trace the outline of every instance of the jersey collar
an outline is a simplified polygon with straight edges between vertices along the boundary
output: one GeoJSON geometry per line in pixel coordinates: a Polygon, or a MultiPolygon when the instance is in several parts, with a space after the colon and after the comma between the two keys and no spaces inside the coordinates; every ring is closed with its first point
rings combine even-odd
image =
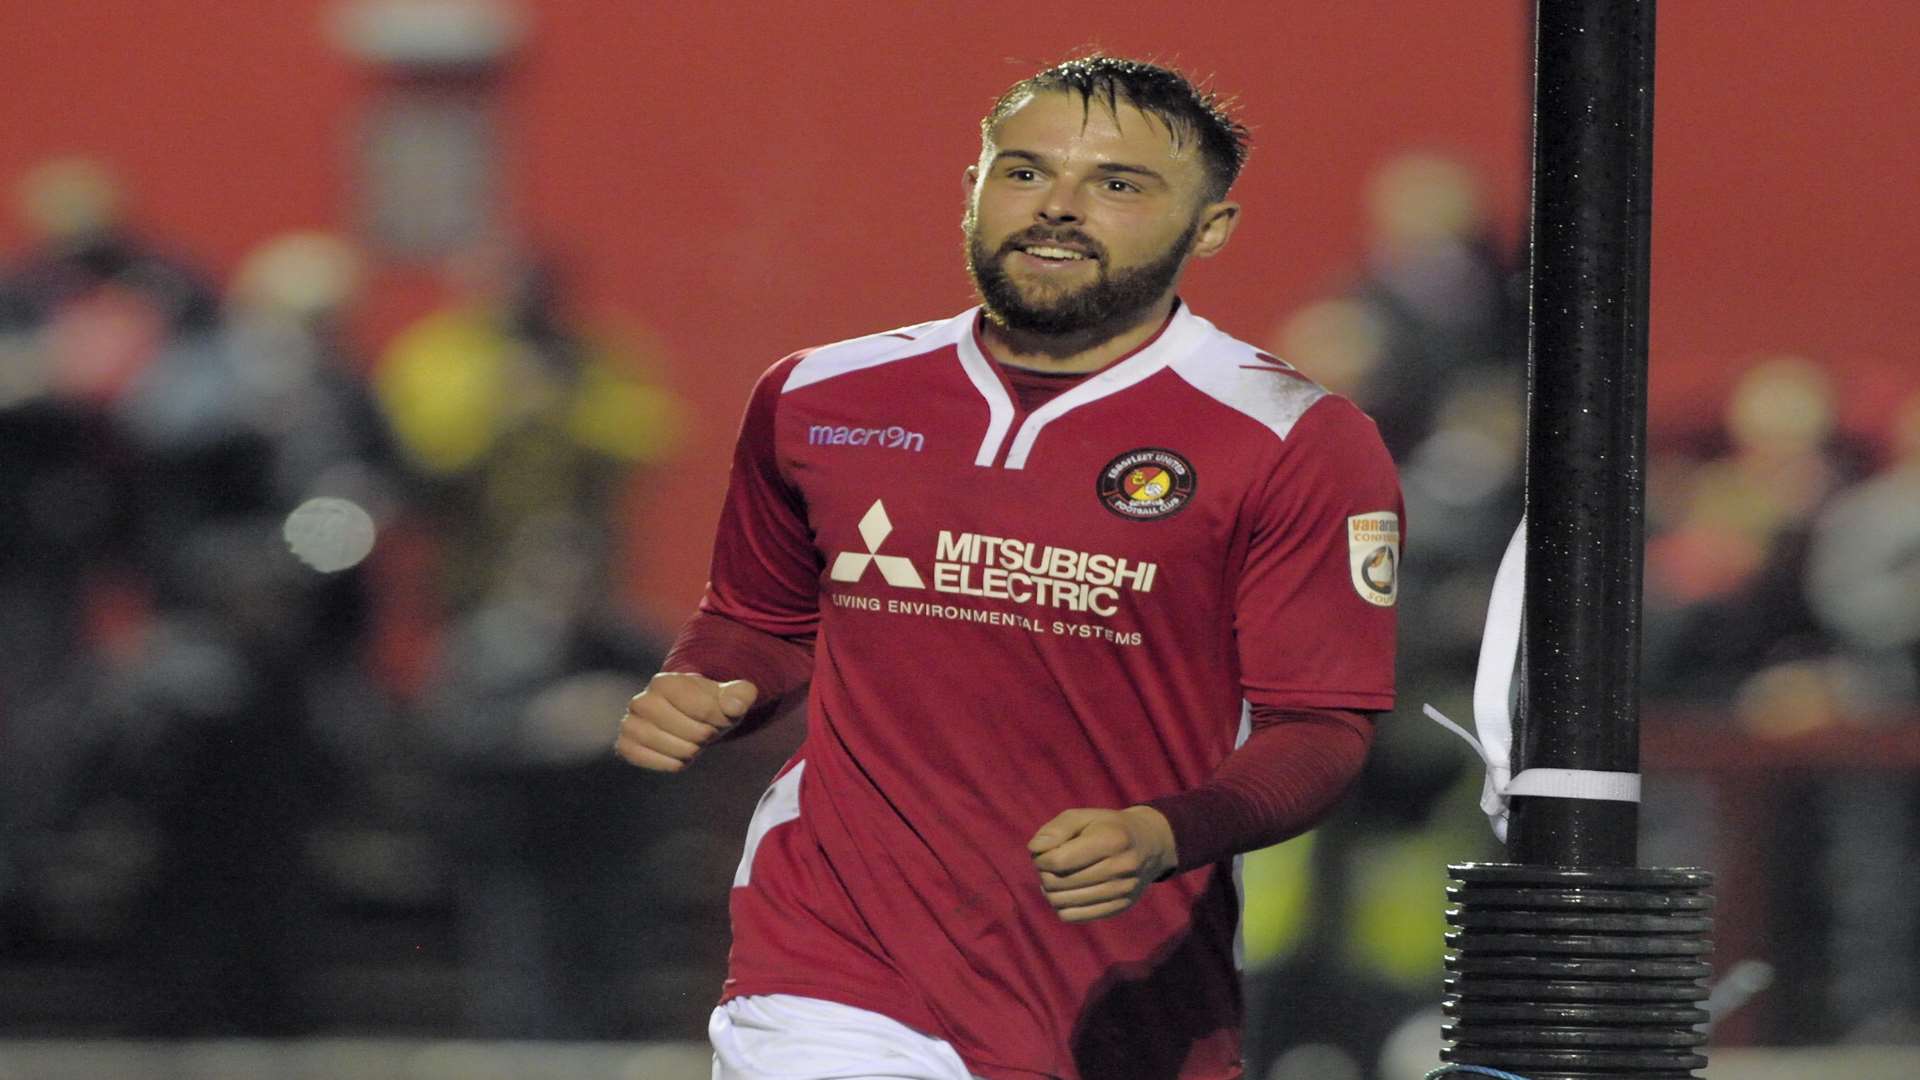
{"type": "Polygon", "coordinates": [[[1184,302],[1177,302],[1164,327],[1135,351],[1092,374],[1076,386],[1024,417],[1015,429],[1017,410],[1006,386],[977,335],[981,308],[971,308],[954,321],[964,320],[965,331],[958,336],[958,356],[964,370],[989,407],[989,424],[975,459],[976,466],[1023,469],[1042,430],[1054,420],[1074,410],[1138,384],[1190,351],[1206,333],[1210,324],[1193,314],[1184,302]]]}

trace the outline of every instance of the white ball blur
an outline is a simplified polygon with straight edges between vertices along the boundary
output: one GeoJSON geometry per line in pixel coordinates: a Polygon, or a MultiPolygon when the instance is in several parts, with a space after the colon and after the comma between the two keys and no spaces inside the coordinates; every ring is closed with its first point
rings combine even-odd
{"type": "Polygon", "coordinates": [[[283,536],[293,554],[312,569],[324,573],[340,572],[359,564],[371,552],[377,533],[374,521],[365,509],[350,500],[332,497],[316,497],[305,502],[289,514],[283,526],[283,536]]]}

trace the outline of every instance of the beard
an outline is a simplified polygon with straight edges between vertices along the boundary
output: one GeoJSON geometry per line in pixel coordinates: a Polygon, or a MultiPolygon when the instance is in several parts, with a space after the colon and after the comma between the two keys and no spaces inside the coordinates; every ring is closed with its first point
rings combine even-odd
{"type": "Polygon", "coordinates": [[[1047,337],[1116,334],[1136,324],[1166,295],[1178,278],[1200,224],[1197,216],[1172,245],[1148,262],[1111,272],[1105,247],[1078,230],[1034,227],[1011,236],[990,253],[979,233],[977,221],[970,212],[965,223],[967,267],[988,318],[1008,331],[1047,337]],[[1076,287],[1030,286],[1032,296],[1010,277],[1004,268],[1007,259],[1024,246],[1060,242],[1084,250],[1097,269],[1094,281],[1076,287]]]}

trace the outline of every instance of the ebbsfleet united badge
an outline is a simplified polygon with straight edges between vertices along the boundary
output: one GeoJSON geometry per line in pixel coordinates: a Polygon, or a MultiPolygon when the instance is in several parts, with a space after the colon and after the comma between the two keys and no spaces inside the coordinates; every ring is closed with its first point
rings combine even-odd
{"type": "Polygon", "coordinates": [[[1196,475],[1191,463],[1177,453],[1160,448],[1141,448],[1119,455],[1103,468],[1097,477],[1097,493],[1103,505],[1116,515],[1133,520],[1152,520],[1170,516],[1185,508],[1192,499],[1196,486],[1196,475]]]}

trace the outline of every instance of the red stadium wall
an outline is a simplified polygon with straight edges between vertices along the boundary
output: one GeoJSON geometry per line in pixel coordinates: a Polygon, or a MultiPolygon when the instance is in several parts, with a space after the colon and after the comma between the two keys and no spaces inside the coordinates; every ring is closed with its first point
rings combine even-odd
{"type": "MultiPolygon", "coordinates": [[[[1421,146],[1457,152],[1486,173],[1510,240],[1525,210],[1527,3],[1157,4],[977,2],[693,5],[538,3],[530,40],[511,65],[504,102],[509,195],[518,221],[569,262],[584,310],[638,320],[664,341],[668,380],[696,417],[676,465],[646,477],[637,498],[636,597],[669,621],[698,595],[736,413],[756,372],[791,348],[955,311],[969,300],[957,253],[962,169],[975,153],[974,120],[1005,82],[1084,45],[1163,58],[1208,74],[1242,98],[1257,150],[1238,197],[1249,209],[1232,250],[1197,271],[1187,292],[1212,319],[1242,336],[1263,337],[1286,312],[1336,284],[1356,260],[1363,225],[1358,192],[1369,170],[1393,152],[1421,146]]],[[[1851,409],[1863,425],[1881,418],[1920,332],[1920,307],[1907,294],[1920,270],[1920,213],[1911,196],[1920,147],[1909,113],[1920,96],[1920,8],[1901,0],[1842,0],[1813,11],[1789,0],[1693,0],[1661,8],[1653,339],[1657,422],[1681,422],[1755,352],[1797,351],[1862,374],[1851,409]]],[[[320,0],[90,0],[0,7],[0,181],[55,152],[104,158],[127,180],[146,231],[224,272],[258,241],[288,228],[349,226],[351,214],[349,135],[375,80],[329,44],[320,0]]],[[[373,343],[435,297],[425,273],[388,271],[366,307],[365,331],[373,343]]],[[[0,250],[17,250],[24,236],[14,220],[0,221],[0,250]]]]}

